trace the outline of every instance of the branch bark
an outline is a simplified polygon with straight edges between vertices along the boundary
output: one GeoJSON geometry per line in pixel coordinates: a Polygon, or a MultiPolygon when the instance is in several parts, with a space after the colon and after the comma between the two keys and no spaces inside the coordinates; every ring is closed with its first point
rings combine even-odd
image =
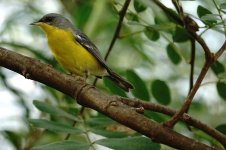
{"type": "Polygon", "coordinates": [[[180,149],[207,150],[211,150],[216,149],[211,147],[184,136],[151,120],[140,114],[130,107],[120,102],[120,98],[117,96],[112,96],[104,95],[97,90],[92,86],[86,83],[78,77],[74,77],[60,73],[55,70],[51,67],[38,61],[28,57],[18,54],[0,47],[0,66],[7,68],[18,73],[22,75],[26,78],[34,80],[40,82],[56,89],[72,97],[77,100],[77,102],[83,106],[91,108],[96,110],[110,117],[120,123],[129,127],[159,143],[165,144],[174,148],[180,149]]]}

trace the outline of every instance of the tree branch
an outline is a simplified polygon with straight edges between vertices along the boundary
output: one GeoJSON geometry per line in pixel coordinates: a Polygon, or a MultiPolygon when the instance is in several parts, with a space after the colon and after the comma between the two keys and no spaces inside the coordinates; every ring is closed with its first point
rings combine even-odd
{"type": "MultiPolygon", "coordinates": [[[[183,114],[180,119],[182,121],[183,121],[189,125],[201,130],[207,134],[211,136],[217,140],[224,146],[226,146],[226,136],[220,132],[213,128],[212,128],[198,120],[192,117],[187,114],[183,114]]],[[[131,100],[127,98],[120,97],[120,101],[121,101],[125,104],[132,107],[143,107],[144,109],[160,113],[170,116],[172,116],[176,114],[176,111],[165,106],[159,105],[160,104],[155,104],[153,103],[140,100],[139,99],[131,100]]]]}
{"type": "Polygon", "coordinates": [[[98,91],[92,86],[87,84],[82,80],[78,77],[74,77],[64,74],[58,72],[48,65],[42,63],[33,59],[7,50],[3,48],[0,48],[0,66],[7,68],[20,74],[28,78],[42,83],[52,87],[76,99],[78,103],[83,106],[91,108],[96,110],[110,117],[118,122],[131,128],[152,139],[157,142],[168,145],[174,148],[180,149],[209,150],[215,149],[206,145],[195,141],[159,124],[136,112],[135,110],[119,101],[120,100],[118,96],[110,96],[104,95],[98,91]]]}

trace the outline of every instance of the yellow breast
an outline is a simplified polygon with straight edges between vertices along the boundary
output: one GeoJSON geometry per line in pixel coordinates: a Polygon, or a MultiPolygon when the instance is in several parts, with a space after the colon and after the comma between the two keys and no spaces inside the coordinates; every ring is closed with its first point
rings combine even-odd
{"type": "Polygon", "coordinates": [[[75,40],[73,35],[70,30],[64,30],[43,23],[43,24],[39,25],[44,31],[45,32],[48,39],[48,44],[54,56],[59,63],[66,69],[71,73],[83,76],[87,75],[87,73],[90,74],[97,76],[102,76],[106,74],[106,70],[102,67],[95,57],[91,54],[77,42],[75,40]]]}

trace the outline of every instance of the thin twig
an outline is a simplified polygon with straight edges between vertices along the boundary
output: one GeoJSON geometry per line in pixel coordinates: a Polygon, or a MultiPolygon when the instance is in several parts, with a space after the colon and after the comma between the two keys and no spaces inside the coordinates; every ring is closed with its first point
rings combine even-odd
{"type": "Polygon", "coordinates": [[[220,18],[223,24],[224,29],[224,33],[226,33],[226,27],[225,20],[224,20],[222,15],[220,9],[216,3],[216,1],[214,0],[212,0],[218,12],[220,18]]]}
{"type": "Polygon", "coordinates": [[[195,50],[196,52],[195,44],[195,40],[191,39],[191,51],[190,66],[190,72],[189,87],[189,93],[190,93],[193,87],[194,81],[194,71],[195,57],[195,50]]]}
{"type": "Polygon", "coordinates": [[[110,53],[111,52],[116,40],[119,36],[122,25],[123,20],[129,5],[131,1],[132,0],[126,0],[122,8],[119,12],[119,19],[116,29],[114,33],[114,35],[111,42],[107,52],[104,58],[105,60],[106,61],[110,53]]]}
{"type": "Polygon", "coordinates": [[[226,49],[226,41],[225,41],[221,48],[214,54],[214,60],[217,60],[223,53],[226,49]]]}
{"type": "MultiPolygon", "coordinates": [[[[104,59],[106,62],[108,58],[110,53],[111,52],[117,38],[119,38],[120,32],[122,25],[123,20],[125,16],[126,12],[131,1],[132,0],[126,0],[123,6],[119,12],[119,20],[117,26],[115,30],[114,35],[111,41],[110,45],[104,58],[104,59]]],[[[98,80],[97,76],[93,82],[94,87],[95,86],[98,80]]]]}
{"type": "MultiPolygon", "coordinates": [[[[195,47],[195,40],[193,39],[189,40],[191,41],[191,50],[190,63],[189,61],[190,65],[190,69],[189,82],[189,88],[188,95],[189,95],[193,87],[194,81],[194,71],[195,57],[196,48],[195,47]]],[[[188,113],[190,106],[188,106],[187,111],[186,109],[185,113],[188,113]]],[[[192,131],[191,130],[190,126],[187,125],[188,130],[192,131]]]]}

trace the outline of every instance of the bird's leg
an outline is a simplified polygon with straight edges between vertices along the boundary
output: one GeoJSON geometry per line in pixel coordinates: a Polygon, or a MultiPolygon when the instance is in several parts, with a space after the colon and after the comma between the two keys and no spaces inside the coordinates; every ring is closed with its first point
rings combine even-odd
{"type": "Polygon", "coordinates": [[[86,82],[86,79],[83,77],[76,74],[70,72],[69,75],[70,75],[75,78],[75,79],[79,81],[86,82]]]}

